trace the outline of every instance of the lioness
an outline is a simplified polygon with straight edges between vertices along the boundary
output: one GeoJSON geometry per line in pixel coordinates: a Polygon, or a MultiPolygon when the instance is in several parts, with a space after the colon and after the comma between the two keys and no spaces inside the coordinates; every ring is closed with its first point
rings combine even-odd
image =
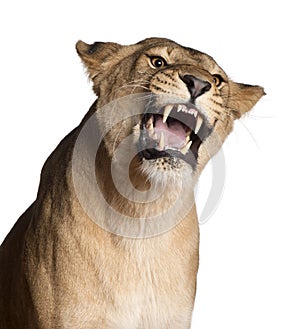
{"type": "Polygon", "coordinates": [[[185,47],[167,39],[151,38],[130,46],[98,42],[91,45],[79,41],[75,47],[86,68],[97,98],[80,125],[67,135],[47,160],[43,168],[37,199],[20,218],[1,246],[0,299],[0,329],[27,328],[60,328],[177,329],[190,328],[195,295],[198,260],[199,233],[193,191],[197,179],[209,159],[217,152],[232,129],[234,121],[250,110],[264,94],[263,88],[232,82],[210,55],[185,47]]]}

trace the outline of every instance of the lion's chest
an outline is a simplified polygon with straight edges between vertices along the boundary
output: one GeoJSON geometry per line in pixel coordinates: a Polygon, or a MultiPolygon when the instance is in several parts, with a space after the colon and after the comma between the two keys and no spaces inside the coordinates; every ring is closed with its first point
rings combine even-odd
{"type": "MultiPolygon", "coordinates": [[[[154,273],[151,271],[145,272],[138,280],[133,283],[128,285],[129,289],[124,289],[122,293],[117,294],[114,304],[114,316],[108,321],[112,323],[112,328],[122,328],[151,329],[155,328],[159,329],[172,328],[176,328],[180,322],[184,322],[188,323],[190,318],[191,312],[193,305],[194,297],[190,289],[187,288],[187,276],[180,271],[168,273],[161,268],[161,272],[154,273]]],[[[189,328],[185,326],[181,328],[189,328]]]]}
{"type": "MultiPolygon", "coordinates": [[[[112,248],[112,244],[107,243],[98,249],[97,263],[82,263],[82,258],[76,262],[76,270],[65,276],[68,293],[64,295],[61,313],[66,328],[79,328],[104,329],[108,328],[117,329],[146,329],[189,328],[191,314],[193,307],[198,260],[197,253],[197,239],[191,238],[187,244],[181,240],[178,249],[169,243],[167,237],[160,237],[160,239],[144,241],[135,241],[126,246],[112,248]]],[[[55,304],[59,303],[58,299],[55,304]]]]}
{"type": "Polygon", "coordinates": [[[79,294],[74,298],[70,298],[67,304],[65,304],[61,311],[61,318],[63,321],[64,328],[89,328],[93,329],[98,328],[104,329],[108,328],[113,329],[144,329],[189,328],[190,318],[194,300],[193,290],[194,282],[188,282],[189,278],[180,266],[172,272],[168,269],[169,265],[159,267],[154,272],[150,265],[148,269],[138,270],[133,270],[130,264],[125,268],[117,273],[106,271],[106,277],[99,281],[98,287],[92,286],[79,294]]]}
{"type": "Polygon", "coordinates": [[[115,278],[114,291],[113,296],[114,300],[112,308],[108,313],[113,315],[108,321],[112,324],[111,328],[125,328],[148,329],[184,328],[188,328],[194,301],[194,289],[196,278],[196,271],[191,278],[189,262],[186,258],[179,255],[175,255],[169,252],[166,256],[162,249],[155,257],[146,253],[136,256],[134,260],[130,257],[124,262],[115,278]]]}

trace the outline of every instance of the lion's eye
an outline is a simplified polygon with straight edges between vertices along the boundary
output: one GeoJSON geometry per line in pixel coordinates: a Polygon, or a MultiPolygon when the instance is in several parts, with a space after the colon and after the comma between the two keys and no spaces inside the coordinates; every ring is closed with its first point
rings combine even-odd
{"type": "Polygon", "coordinates": [[[214,74],[213,76],[213,80],[216,86],[219,87],[222,83],[223,81],[224,83],[224,80],[222,76],[218,74],[214,74]]]}
{"type": "Polygon", "coordinates": [[[165,59],[159,56],[152,56],[151,58],[150,56],[150,61],[153,67],[157,68],[161,68],[167,65],[167,63],[165,59]]]}

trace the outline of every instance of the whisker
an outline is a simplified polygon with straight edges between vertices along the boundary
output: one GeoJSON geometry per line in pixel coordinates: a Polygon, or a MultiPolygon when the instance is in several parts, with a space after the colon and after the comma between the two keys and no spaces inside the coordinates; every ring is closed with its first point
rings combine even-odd
{"type": "MultiPolygon", "coordinates": [[[[145,89],[143,90],[150,91],[149,89],[150,88],[145,85],[150,83],[146,80],[134,80],[127,83],[120,87],[115,89],[114,92],[117,92],[123,89],[128,88],[132,88],[134,92],[137,88],[145,89]]],[[[132,92],[132,90],[130,94],[134,93],[132,92]]]]}
{"type": "Polygon", "coordinates": [[[256,146],[259,149],[260,148],[259,145],[254,136],[249,129],[243,122],[242,120],[238,120],[235,122],[237,122],[247,131],[251,138],[254,142],[256,146]]]}
{"type": "Polygon", "coordinates": [[[253,119],[273,119],[276,117],[272,116],[260,116],[249,113],[248,115],[247,113],[247,116],[253,119]]]}
{"type": "Polygon", "coordinates": [[[148,93],[141,93],[137,94],[139,93],[135,94],[140,96],[135,96],[138,98],[136,99],[143,100],[147,100],[152,98],[153,97],[153,93],[152,95],[149,91],[148,93]]]}

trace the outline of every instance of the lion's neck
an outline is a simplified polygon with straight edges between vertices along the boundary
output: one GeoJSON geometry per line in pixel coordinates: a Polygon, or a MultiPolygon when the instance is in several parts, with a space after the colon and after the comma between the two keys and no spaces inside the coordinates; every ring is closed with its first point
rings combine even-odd
{"type": "Polygon", "coordinates": [[[101,156],[97,160],[97,177],[100,190],[106,202],[106,222],[110,229],[115,230],[121,230],[118,233],[125,235],[152,235],[161,233],[173,227],[183,219],[194,205],[193,185],[186,182],[183,185],[183,179],[177,182],[173,180],[167,184],[167,180],[150,181],[140,169],[139,164],[139,159],[135,158],[130,164],[129,169],[118,163],[115,163],[106,156],[104,152],[101,152],[101,156]],[[121,232],[123,228],[125,232],[121,232]]]}

